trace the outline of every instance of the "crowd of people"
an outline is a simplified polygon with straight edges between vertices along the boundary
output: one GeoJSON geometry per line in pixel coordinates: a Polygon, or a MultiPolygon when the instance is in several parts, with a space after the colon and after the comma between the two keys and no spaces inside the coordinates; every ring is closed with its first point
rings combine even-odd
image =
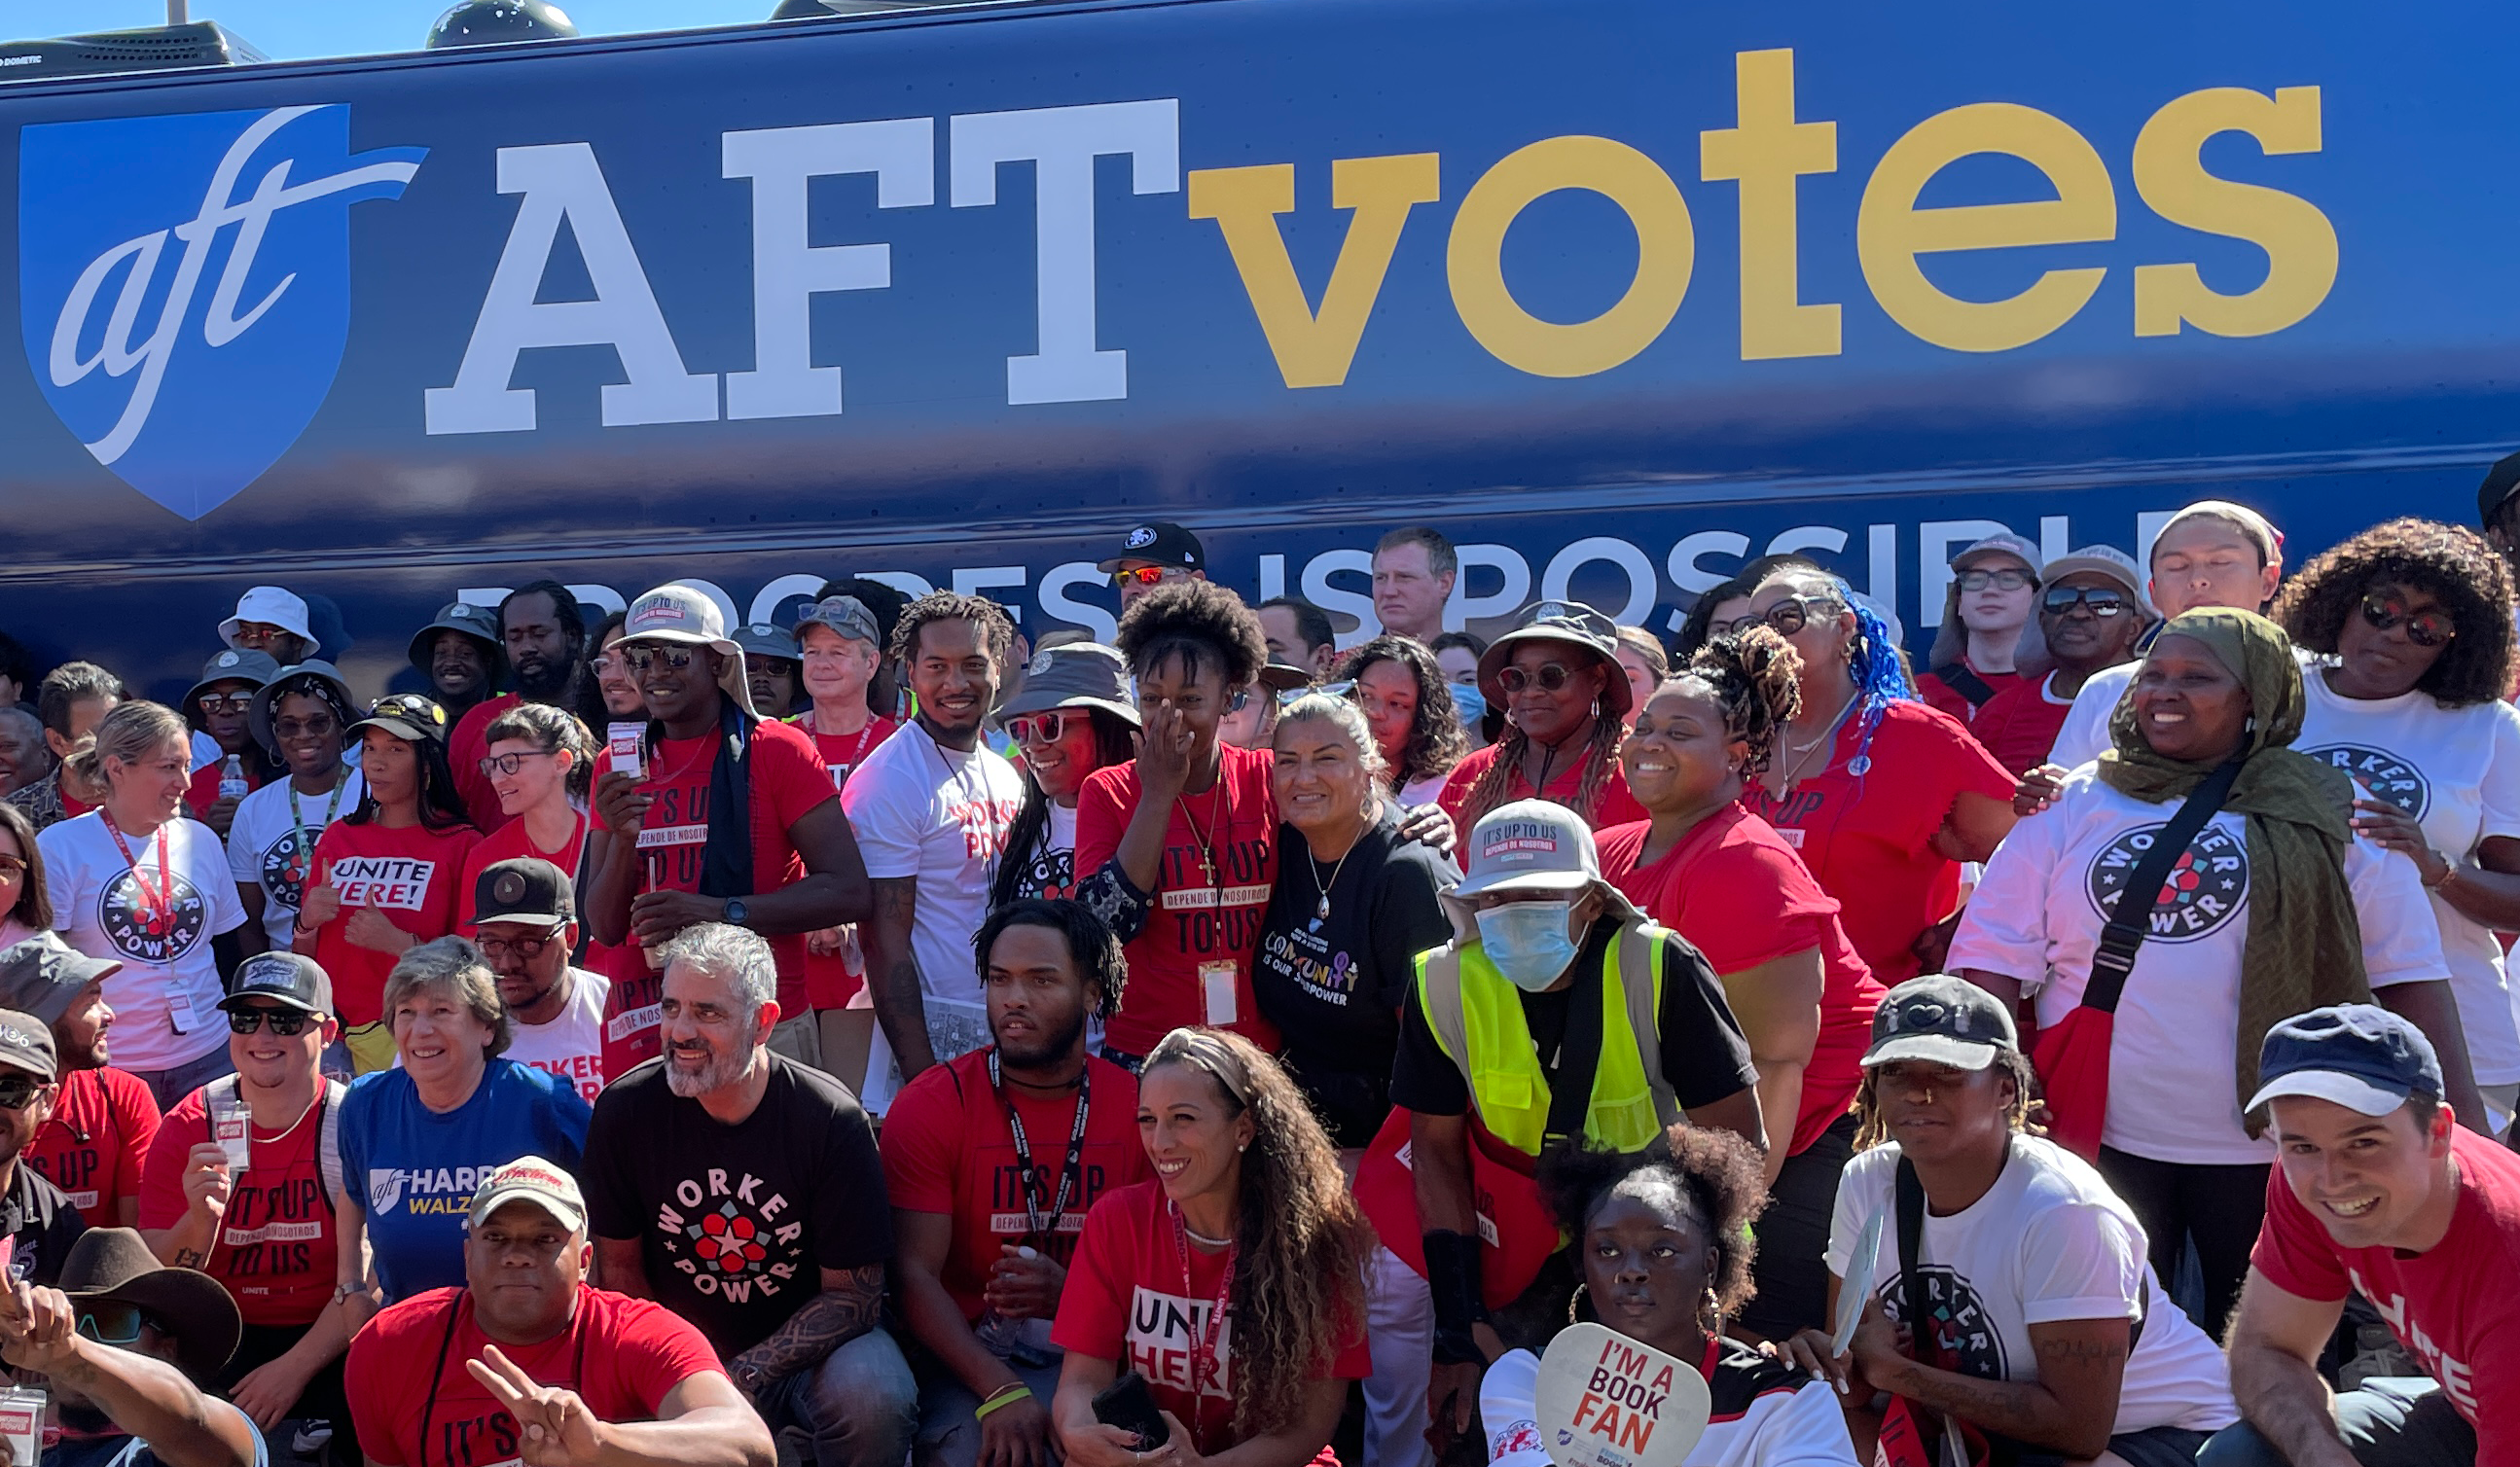
{"type": "Polygon", "coordinates": [[[1031,642],[986,598],[834,580],[788,625],[730,625],[702,590],[667,583],[596,621],[556,581],[443,609],[407,649],[429,692],[354,693],[303,596],[252,587],[179,704],[146,701],[93,662],[36,670],[0,638],[0,1356],[49,1399],[48,1462],[261,1467],[275,1456],[389,1467],[1149,1466],[1545,1462],[1551,1341],[1589,1320],[1701,1375],[1714,1407],[1688,1464],[2397,1464],[2514,1461],[2520,1410],[2491,1383],[2520,1351],[2520,1032],[2501,936],[2520,929],[2520,714],[2513,710],[2520,454],[2486,478],[2480,532],[2409,518],[2375,526],[2287,573],[2275,525],[2233,502],[2187,506],[2137,561],[2105,545],[2050,558],[2011,534],[1961,549],[1932,651],[1917,665],[1884,610],[1812,559],[1772,556],[1702,595],[1673,644],[1568,600],[1535,601],[1491,641],[1447,622],[1461,564],[1438,530],[1395,529],[1374,548],[1372,634],[1350,640],[1299,597],[1245,604],[1182,525],[1135,526],[1105,562],[1123,607],[1112,645],[1067,632],[1031,642]]]}

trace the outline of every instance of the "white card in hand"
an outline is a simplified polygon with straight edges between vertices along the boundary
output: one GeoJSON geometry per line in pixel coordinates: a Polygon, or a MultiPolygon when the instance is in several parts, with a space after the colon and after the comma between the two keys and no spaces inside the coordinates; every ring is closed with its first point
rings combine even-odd
{"type": "Polygon", "coordinates": [[[1832,1337],[1832,1357],[1845,1356],[1858,1329],[1866,1305],[1875,1286],[1884,1225],[1884,1215],[1876,1212],[1867,1222],[1853,1251],[1838,1298],[1836,1327],[1832,1337]]]}

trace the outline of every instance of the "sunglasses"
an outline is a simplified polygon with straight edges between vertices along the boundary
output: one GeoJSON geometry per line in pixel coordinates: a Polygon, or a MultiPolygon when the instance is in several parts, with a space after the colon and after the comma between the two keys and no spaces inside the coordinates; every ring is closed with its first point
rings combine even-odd
{"type": "Polygon", "coordinates": [[[16,1076],[0,1081],[0,1109],[22,1110],[29,1104],[39,1091],[47,1088],[47,1083],[27,1076],[16,1076]]]}
{"type": "Polygon", "coordinates": [[[1111,583],[1116,587],[1124,588],[1132,584],[1148,587],[1152,587],[1172,577],[1185,573],[1178,567],[1156,566],[1145,566],[1136,568],[1111,571],[1111,583]]]}
{"type": "Polygon", "coordinates": [[[237,1035],[251,1035],[267,1023],[273,1034],[285,1038],[296,1037],[313,1018],[303,1011],[258,1006],[248,1006],[227,1010],[231,1032],[237,1035]]]}
{"type": "Polygon", "coordinates": [[[526,759],[541,757],[554,757],[557,751],[541,750],[483,756],[477,763],[484,778],[496,775],[515,776],[526,759]]]}
{"type": "Polygon", "coordinates": [[[1508,665],[1499,670],[1496,679],[1503,691],[1509,696],[1535,687],[1544,692],[1553,692],[1564,689],[1575,675],[1573,670],[1560,662],[1548,662],[1532,673],[1517,665],[1508,665]]]}
{"type": "Polygon", "coordinates": [[[2375,593],[2364,597],[2361,608],[2362,617],[2375,630],[2387,631],[2405,622],[2408,641],[2418,646],[2434,649],[2448,645],[2456,635],[2455,623],[2448,614],[2436,611],[2409,613],[2402,600],[2382,597],[2375,593]]]}
{"type": "Polygon", "coordinates": [[[1992,588],[2009,591],[2037,584],[2037,577],[2031,572],[2013,566],[1993,570],[1974,568],[1958,571],[1954,579],[1963,592],[1977,592],[1992,588]]]}
{"type": "Polygon", "coordinates": [[[203,695],[197,700],[197,706],[204,715],[244,713],[249,708],[252,698],[251,693],[236,693],[220,694],[212,693],[203,695]]]}
{"type": "Polygon", "coordinates": [[[539,956],[551,943],[559,937],[561,929],[555,928],[541,936],[513,939],[481,938],[474,944],[486,957],[497,958],[512,955],[523,960],[531,960],[539,956]]]}
{"type": "Polygon", "coordinates": [[[142,1311],[133,1306],[100,1300],[82,1308],[76,1316],[75,1333],[102,1344],[126,1347],[136,1344],[149,1320],[142,1311]]]}
{"type": "Polygon", "coordinates": [[[303,737],[323,737],[338,734],[341,725],[338,720],[327,714],[301,719],[283,718],[274,721],[273,728],[276,736],[283,739],[293,739],[303,737]]]}
{"type": "Polygon", "coordinates": [[[2046,592],[2042,600],[2042,609],[2047,615],[2061,616],[2068,614],[2078,605],[2086,607],[2093,617],[2113,618],[2127,611],[2130,600],[2124,593],[2106,588],[2085,587],[2056,587],[2046,592]]]}
{"type": "Polygon", "coordinates": [[[1833,616],[1844,609],[1836,601],[1822,598],[1797,596],[1784,599],[1758,618],[1780,635],[1789,637],[1803,631],[1816,616],[1833,616]]]}
{"type": "Polygon", "coordinates": [[[1054,743],[1060,739],[1073,721],[1091,718],[1087,713],[1065,710],[1051,710],[1043,713],[1019,716],[1007,720],[1005,726],[1007,734],[1019,744],[1054,743]]]}
{"type": "Polygon", "coordinates": [[[698,649],[690,646],[658,647],[618,647],[617,651],[623,662],[633,673],[644,674],[656,662],[661,661],[666,668],[677,671],[689,669],[698,658],[698,649]]]}

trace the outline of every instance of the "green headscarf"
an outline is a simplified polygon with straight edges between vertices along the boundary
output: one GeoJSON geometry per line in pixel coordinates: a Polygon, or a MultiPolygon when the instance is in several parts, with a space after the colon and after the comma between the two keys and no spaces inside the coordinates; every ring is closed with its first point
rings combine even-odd
{"type": "MultiPolygon", "coordinates": [[[[2158,641],[2181,636],[2204,645],[2247,689],[2253,720],[2238,758],[2244,762],[2223,808],[2244,816],[2251,886],[2241,977],[2234,1083],[2243,1111],[2258,1087],[2258,1057],[2267,1032],[2283,1018],[2324,1005],[2371,1001],[2359,920],[2343,871],[2344,854],[2354,838],[2349,822],[2354,787],[2344,773],[2287,747],[2302,730],[2306,697],[2299,664],[2285,633],[2266,618],[2244,609],[2209,608],[2185,612],[2165,625],[2158,641]]],[[[2113,788],[2147,804],[2182,801],[2216,766],[2169,759],[2151,750],[2137,727],[2132,684],[2109,720],[2114,746],[2098,758],[2097,777],[2113,788]]],[[[2248,1118],[2252,1136],[2264,1126],[2248,1118]]]]}

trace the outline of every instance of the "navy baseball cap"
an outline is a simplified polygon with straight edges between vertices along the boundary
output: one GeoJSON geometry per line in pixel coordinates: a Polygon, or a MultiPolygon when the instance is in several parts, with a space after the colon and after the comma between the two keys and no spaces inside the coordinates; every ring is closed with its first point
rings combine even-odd
{"type": "Polygon", "coordinates": [[[2442,1071],[2433,1045],[2411,1022],[2374,1004],[2343,1004],[2319,1008],[2282,1021],[2269,1032],[2262,1046],[2260,1088],[2246,1108],[2253,1112],[2276,1097],[2305,1096],[2327,1100],[2369,1117],[2389,1115],[2416,1094],[2438,1101],[2445,1091],[2442,1071]]]}

